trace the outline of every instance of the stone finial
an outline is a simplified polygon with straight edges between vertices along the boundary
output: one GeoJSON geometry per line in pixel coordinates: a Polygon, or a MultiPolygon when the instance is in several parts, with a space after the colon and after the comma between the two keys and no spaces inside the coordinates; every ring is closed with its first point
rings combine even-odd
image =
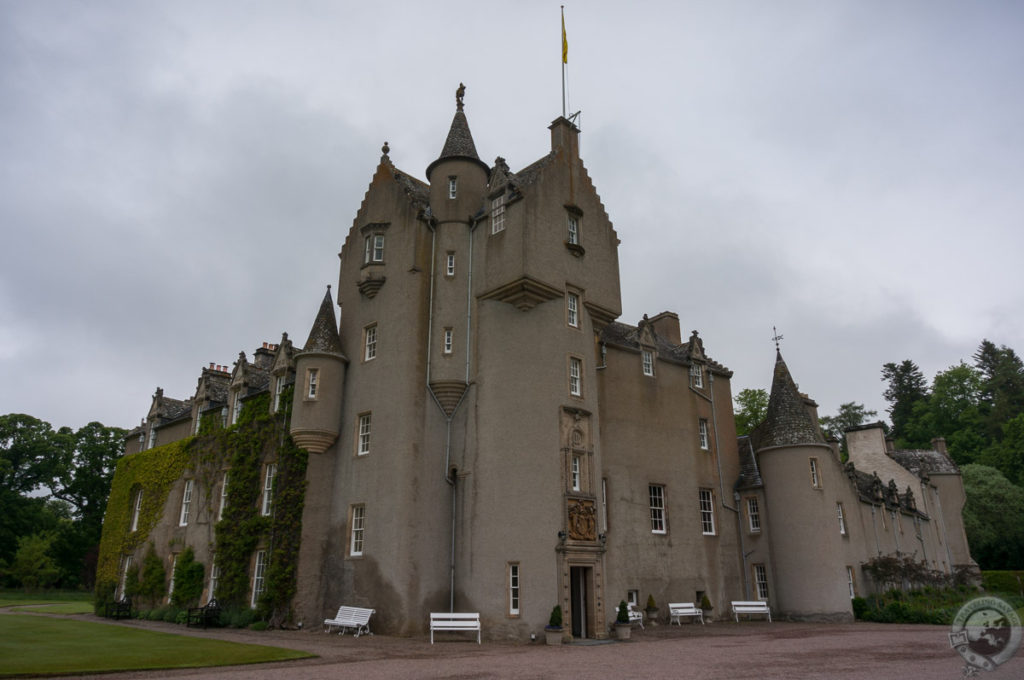
{"type": "Polygon", "coordinates": [[[389,144],[386,140],[381,148],[382,154],[385,158],[386,157],[388,156],[390,149],[389,144]]]}
{"type": "Polygon", "coordinates": [[[462,112],[464,105],[463,100],[465,93],[465,85],[461,82],[456,92],[456,96],[457,110],[462,112]]]}

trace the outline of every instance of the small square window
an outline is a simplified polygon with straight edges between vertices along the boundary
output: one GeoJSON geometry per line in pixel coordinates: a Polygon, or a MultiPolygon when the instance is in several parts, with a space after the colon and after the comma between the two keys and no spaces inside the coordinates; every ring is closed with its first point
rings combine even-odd
{"type": "Polygon", "coordinates": [[[377,263],[383,262],[384,258],[384,234],[368,234],[364,239],[364,264],[377,263]]]}
{"type": "Polygon", "coordinates": [[[446,277],[453,277],[455,274],[455,254],[452,252],[448,252],[446,256],[446,277]]]}
{"type": "Polygon", "coordinates": [[[451,175],[448,179],[448,199],[455,199],[457,196],[457,177],[451,175]]]}
{"type": "Polygon", "coordinates": [[[453,330],[450,328],[446,328],[444,331],[444,343],[443,348],[444,354],[451,354],[453,350],[453,330]]]}

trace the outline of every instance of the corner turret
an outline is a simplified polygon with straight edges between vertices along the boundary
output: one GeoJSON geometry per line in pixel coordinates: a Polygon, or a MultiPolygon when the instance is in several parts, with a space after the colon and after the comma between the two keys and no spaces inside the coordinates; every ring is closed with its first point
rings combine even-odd
{"type": "Polygon", "coordinates": [[[431,214],[438,223],[457,221],[466,222],[483,207],[489,173],[489,168],[478,156],[463,108],[464,85],[460,84],[456,96],[457,109],[440,155],[426,169],[427,180],[430,185],[430,200],[431,214]]]}

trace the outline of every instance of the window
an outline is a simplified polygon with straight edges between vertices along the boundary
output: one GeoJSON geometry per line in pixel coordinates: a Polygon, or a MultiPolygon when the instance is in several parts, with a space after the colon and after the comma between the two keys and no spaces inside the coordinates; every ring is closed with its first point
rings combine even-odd
{"type": "Polygon", "coordinates": [[[201,422],[201,411],[197,407],[196,416],[193,425],[193,435],[198,435],[200,430],[201,422]]]}
{"type": "Polygon", "coordinates": [[[491,200],[491,223],[492,235],[504,230],[505,210],[505,196],[503,194],[491,200]]]}
{"type": "Polygon", "coordinates": [[[571,487],[573,491],[581,491],[581,462],[579,456],[573,455],[571,462],[571,487]]]}
{"type": "Polygon", "coordinates": [[[582,360],[571,356],[569,368],[569,391],[571,395],[577,397],[582,396],[582,360]]]}
{"type": "Polygon", "coordinates": [[[699,427],[699,438],[700,448],[704,450],[709,450],[709,442],[708,423],[707,419],[700,418],[698,423],[699,427]]]}
{"type": "Polygon", "coordinates": [[[639,590],[627,590],[627,602],[629,605],[638,606],[639,600],[639,590]]]}
{"type": "Polygon", "coordinates": [[[567,302],[567,322],[570,327],[579,328],[579,296],[574,293],[568,293],[566,298],[567,302]]]}
{"type": "Polygon", "coordinates": [[[654,375],[654,360],[653,353],[648,350],[642,350],[642,367],[643,375],[653,377],[654,375]]]}
{"type": "Polygon", "coordinates": [[[221,491],[217,519],[219,522],[223,517],[223,513],[226,506],[228,483],[228,473],[226,470],[222,477],[221,491]]]}
{"type": "Polygon", "coordinates": [[[130,532],[134,532],[138,529],[138,524],[141,508],[143,492],[141,488],[136,490],[134,495],[132,517],[130,528],[130,532]]]}
{"type": "Polygon", "coordinates": [[[190,480],[185,480],[181,508],[179,524],[181,526],[185,526],[189,523],[190,507],[194,480],[188,479],[190,480]]]}
{"type": "Polygon", "coordinates": [[[649,485],[651,533],[666,534],[665,509],[665,490],[663,486],[657,485],[649,485]]]}
{"type": "Polygon", "coordinates": [[[703,375],[703,367],[698,364],[693,364],[690,369],[691,385],[696,388],[703,388],[704,384],[703,375]]]}
{"type": "Polygon", "coordinates": [[[747,497],[747,510],[749,527],[750,533],[756,533],[761,531],[761,525],[760,521],[758,501],[757,497],[747,497]]]}
{"type": "Polygon", "coordinates": [[[813,457],[809,459],[809,468],[812,487],[817,489],[821,489],[821,482],[818,467],[818,459],[813,457]]]}
{"type": "Polygon", "coordinates": [[[127,579],[127,575],[133,562],[133,555],[125,555],[123,559],[121,578],[118,590],[119,592],[119,599],[123,599],[125,595],[125,591],[127,579]]]}
{"type": "Polygon", "coordinates": [[[443,348],[444,354],[451,354],[453,349],[453,330],[450,328],[445,328],[444,333],[444,343],[443,348]]]}
{"type": "Polygon", "coordinates": [[[846,566],[846,569],[848,581],[848,587],[850,598],[852,599],[856,597],[856,585],[854,571],[851,566],[846,566]]]}
{"type": "Polygon", "coordinates": [[[446,277],[453,277],[455,274],[455,254],[452,252],[448,252],[446,258],[446,277]]]}
{"type": "Polygon", "coordinates": [[[567,242],[571,245],[580,245],[580,220],[577,215],[569,214],[567,217],[567,242]]]}
{"type": "Polygon", "coordinates": [[[364,331],[364,361],[368,361],[372,360],[376,357],[377,349],[377,326],[376,324],[365,327],[364,331]]]}
{"type": "Polygon", "coordinates": [[[753,566],[755,586],[756,586],[756,596],[758,600],[764,601],[768,600],[768,584],[766,568],[764,564],[754,564],[753,566]]]}
{"type": "Polygon", "coordinates": [[[715,535],[714,495],[711,489],[703,488],[699,490],[699,500],[702,534],[706,535],[715,535]]]}
{"type": "Polygon", "coordinates": [[[273,499],[273,494],[276,471],[276,463],[270,463],[266,465],[261,514],[266,517],[271,514],[273,499]]]}
{"type": "Polygon", "coordinates": [[[605,532],[608,530],[607,497],[607,479],[602,477],[601,492],[602,527],[605,532]]]}
{"type": "Polygon", "coordinates": [[[508,585],[509,591],[508,596],[509,608],[508,612],[510,616],[518,616],[520,612],[520,572],[518,563],[510,563],[508,566],[508,585]]]}
{"type": "Polygon", "coordinates": [[[457,177],[451,175],[448,179],[448,199],[455,199],[457,196],[457,177]]]}
{"type": "Polygon", "coordinates": [[[379,263],[384,261],[384,233],[368,234],[364,239],[364,264],[379,263]]]}
{"type": "Polygon", "coordinates": [[[233,425],[237,423],[242,409],[242,389],[238,389],[234,394],[231,418],[231,424],[233,425]]]}
{"type": "Polygon", "coordinates": [[[147,448],[150,449],[154,448],[156,445],[157,437],[157,433],[155,425],[151,423],[149,434],[149,438],[147,448]]]}
{"type": "Polygon", "coordinates": [[[365,506],[361,505],[352,506],[351,513],[350,551],[349,552],[350,556],[361,556],[363,553],[365,518],[365,506]]]}
{"type": "Polygon", "coordinates": [[[367,455],[370,451],[371,421],[371,413],[366,413],[359,416],[358,427],[358,432],[357,455],[367,455]]]}
{"type": "Polygon", "coordinates": [[[208,598],[207,603],[215,599],[216,595],[217,586],[219,579],[219,565],[217,565],[215,555],[211,559],[210,575],[208,587],[208,598]]]}
{"type": "Polygon", "coordinates": [[[317,398],[318,394],[318,387],[319,383],[318,376],[318,369],[314,368],[309,368],[307,371],[307,383],[308,387],[307,394],[308,399],[313,400],[317,398]]]}
{"type": "Polygon", "coordinates": [[[176,566],[178,559],[178,554],[173,554],[172,558],[172,562],[170,572],[170,579],[168,587],[167,597],[169,603],[175,587],[176,566]]]}
{"type": "Polygon", "coordinates": [[[275,379],[275,385],[273,407],[273,412],[278,412],[280,408],[281,395],[284,389],[285,381],[285,376],[277,376],[275,379]]]}
{"type": "Polygon", "coordinates": [[[845,536],[847,532],[845,521],[843,505],[840,503],[836,504],[837,515],[839,526],[840,534],[845,536]]]}
{"type": "Polygon", "coordinates": [[[253,576],[252,593],[251,606],[256,608],[260,596],[264,589],[264,577],[266,566],[266,551],[260,549],[256,554],[253,576]]]}

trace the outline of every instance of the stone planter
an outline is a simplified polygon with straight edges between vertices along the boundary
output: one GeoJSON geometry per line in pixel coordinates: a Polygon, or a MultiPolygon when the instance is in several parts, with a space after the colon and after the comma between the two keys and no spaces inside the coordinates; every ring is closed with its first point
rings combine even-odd
{"type": "Polygon", "coordinates": [[[644,609],[646,613],[649,626],[650,625],[658,626],[657,615],[659,610],[657,607],[644,609]]]}
{"type": "Polygon", "coordinates": [[[546,644],[554,646],[561,645],[563,644],[563,630],[560,628],[554,628],[546,627],[545,632],[546,644]]]}
{"type": "Polygon", "coordinates": [[[623,623],[615,622],[615,630],[617,639],[622,640],[628,640],[631,636],[631,624],[627,623],[623,623]]]}

